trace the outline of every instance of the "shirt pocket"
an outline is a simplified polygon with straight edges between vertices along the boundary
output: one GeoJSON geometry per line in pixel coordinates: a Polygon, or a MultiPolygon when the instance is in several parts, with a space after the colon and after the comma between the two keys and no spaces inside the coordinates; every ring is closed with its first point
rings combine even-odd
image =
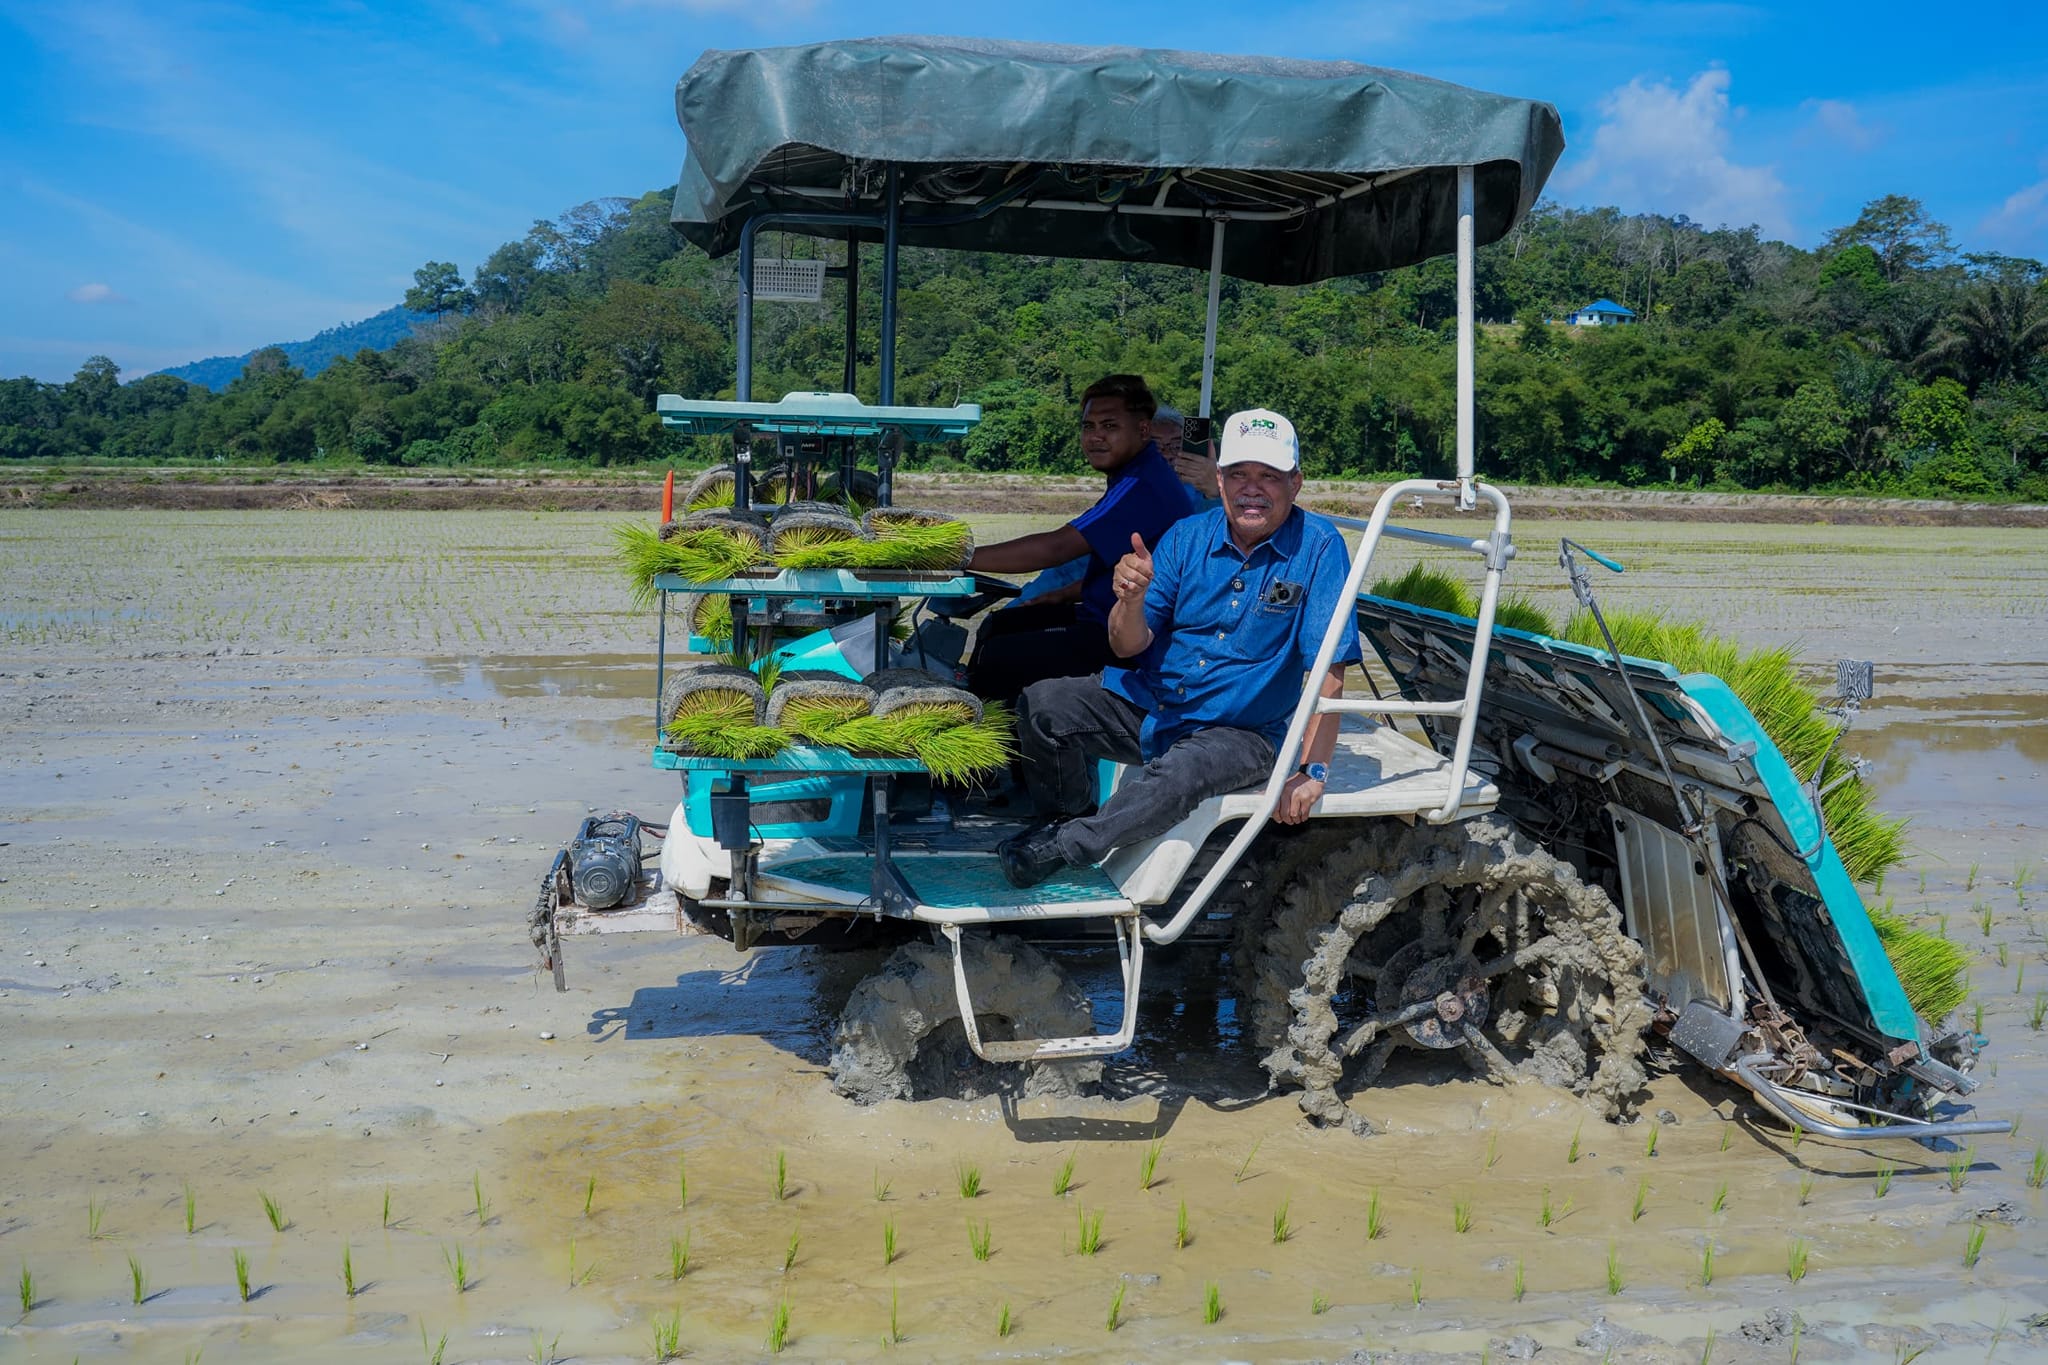
{"type": "Polygon", "coordinates": [[[1269,659],[1291,648],[1295,637],[1305,595],[1298,591],[1283,601],[1273,601],[1264,596],[1250,604],[1237,625],[1219,644],[1219,650],[1231,657],[1250,660],[1269,659]]]}

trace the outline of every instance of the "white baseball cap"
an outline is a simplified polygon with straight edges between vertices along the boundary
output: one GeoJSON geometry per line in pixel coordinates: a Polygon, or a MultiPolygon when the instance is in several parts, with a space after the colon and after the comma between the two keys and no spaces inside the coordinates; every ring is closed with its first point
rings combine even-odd
{"type": "Polygon", "coordinates": [[[1219,468],[1242,462],[1257,462],[1287,473],[1298,469],[1298,443],[1295,429],[1288,419],[1275,412],[1264,409],[1254,409],[1231,415],[1223,425],[1218,462],[1219,468]]]}

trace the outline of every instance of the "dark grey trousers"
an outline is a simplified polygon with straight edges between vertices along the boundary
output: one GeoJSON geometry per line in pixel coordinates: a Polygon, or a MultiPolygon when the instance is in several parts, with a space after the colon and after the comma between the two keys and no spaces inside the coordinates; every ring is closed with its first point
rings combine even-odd
{"type": "Polygon", "coordinates": [[[1138,743],[1146,711],[1102,687],[1099,676],[1048,679],[1031,685],[1019,700],[1018,732],[1025,777],[1040,816],[1064,819],[1056,839],[1060,850],[1075,865],[1096,865],[1114,849],[1162,834],[1205,799],[1266,780],[1276,757],[1273,745],[1255,730],[1213,726],[1182,738],[1154,760],[1144,761],[1138,743]],[[1100,758],[1143,767],[1127,772],[1108,802],[1094,815],[1082,815],[1096,804],[1096,763],[1100,758]]]}

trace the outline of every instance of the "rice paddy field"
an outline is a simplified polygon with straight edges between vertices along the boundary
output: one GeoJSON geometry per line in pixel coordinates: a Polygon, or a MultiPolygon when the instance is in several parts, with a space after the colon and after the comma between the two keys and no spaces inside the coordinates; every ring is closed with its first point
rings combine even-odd
{"type": "MultiPolygon", "coordinates": [[[[1659,1075],[1632,1124],[1606,1125],[1563,1094],[1410,1074],[1354,1097],[1369,1139],[1304,1127],[1290,1096],[1267,1096],[1211,961],[1153,957],[1138,1047],[1111,1065],[1100,1100],[847,1105],[822,1074],[835,1012],[873,960],[642,933],[570,940],[565,995],[536,967],[523,922],[550,856],[589,810],[667,817],[675,779],[647,767],[655,727],[654,612],[636,606],[610,555],[615,514],[496,512],[37,512],[0,514],[0,1271],[19,1292],[0,1316],[0,1360],[649,1361],[669,1358],[1458,1361],[2025,1361],[2048,1353],[2048,836],[2048,557],[2039,530],[1529,521],[1512,584],[1557,618],[1570,606],[1554,549],[1567,534],[1628,565],[1596,582],[1604,604],[1698,618],[1749,646],[1800,643],[1817,669],[1844,655],[1875,660],[1879,692],[1850,737],[1884,810],[1911,816],[1912,859],[1881,888],[1895,912],[1962,945],[1985,1035],[1980,1113],[2015,1120],[2014,1132],[1957,1151],[1797,1140],[1697,1073],[1659,1075]]],[[[1047,519],[976,518],[983,544],[1047,519]]]]}

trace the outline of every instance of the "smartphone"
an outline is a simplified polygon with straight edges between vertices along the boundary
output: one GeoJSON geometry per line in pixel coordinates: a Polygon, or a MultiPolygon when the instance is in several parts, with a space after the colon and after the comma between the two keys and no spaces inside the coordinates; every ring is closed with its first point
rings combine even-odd
{"type": "Polygon", "coordinates": [[[1215,459],[1215,454],[1212,444],[1213,419],[1208,417],[1191,416],[1184,418],[1182,446],[1184,452],[1198,455],[1208,459],[1215,459]]]}

